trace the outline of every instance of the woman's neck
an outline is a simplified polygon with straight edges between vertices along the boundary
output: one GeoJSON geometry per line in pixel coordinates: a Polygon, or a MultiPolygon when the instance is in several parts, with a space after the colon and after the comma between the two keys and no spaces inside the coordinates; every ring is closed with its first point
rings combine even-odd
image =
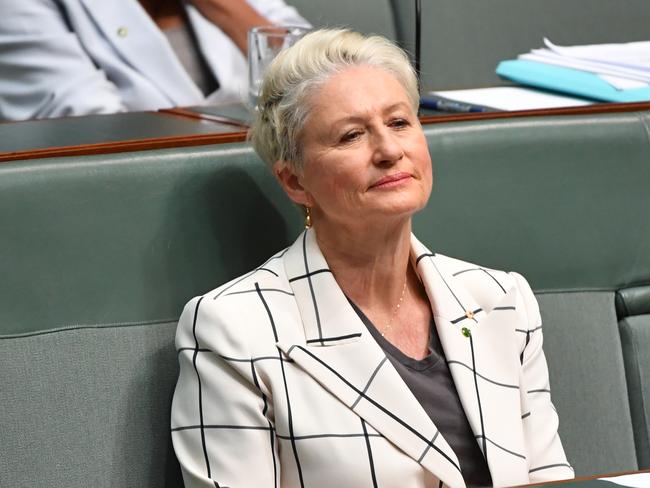
{"type": "Polygon", "coordinates": [[[364,308],[390,309],[399,299],[404,289],[409,264],[411,229],[411,220],[409,218],[380,227],[367,225],[350,229],[339,226],[329,229],[327,224],[315,225],[316,239],[323,254],[339,285],[346,295],[358,305],[364,308]]]}

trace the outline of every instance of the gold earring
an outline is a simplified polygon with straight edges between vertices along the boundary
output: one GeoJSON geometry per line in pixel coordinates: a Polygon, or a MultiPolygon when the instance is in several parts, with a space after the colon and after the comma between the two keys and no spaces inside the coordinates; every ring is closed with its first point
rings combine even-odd
{"type": "Polygon", "coordinates": [[[305,216],[304,225],[305,229],[308,229],[312,227],[312,224],[310,207],[305,206],[305,216]]]}

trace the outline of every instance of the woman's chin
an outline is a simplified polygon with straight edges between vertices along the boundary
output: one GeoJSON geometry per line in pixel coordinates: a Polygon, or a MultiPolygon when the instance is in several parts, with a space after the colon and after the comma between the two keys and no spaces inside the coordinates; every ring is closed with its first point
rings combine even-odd
{"type": "Polygon", "coordinates": [[[409,195],[394,195],[393,198],[385,198],[378,202],[376,210],[378,214],[383,214],[386,218],[393,216],[397,217],[402,216],[411,216],[426,206],[427,200],[419,196],[409,195]]]}
{"type": "Polygon", "coordinates": [[[405,219],[406,220],[411,218],[416,213],[424,207],[425,205],[409,203],[401,203],[403,204],[386,205],[371,209],[364,213],[365,218],[369,221],[377,222],[378,226],[393,220],[405,219]]]}

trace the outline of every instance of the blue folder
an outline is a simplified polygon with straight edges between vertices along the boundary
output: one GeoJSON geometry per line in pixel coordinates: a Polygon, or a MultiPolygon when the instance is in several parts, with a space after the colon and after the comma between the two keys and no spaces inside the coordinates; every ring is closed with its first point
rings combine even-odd
{"type": "Polygon", "coordinates": [[[650,87],[625,90],[617,89],[593,73],[526,60],[508,60],[500,62],[496,70],[498,75],[521,84],[535,87],[608,102],[637,102],[650,101],[650,87]]]}

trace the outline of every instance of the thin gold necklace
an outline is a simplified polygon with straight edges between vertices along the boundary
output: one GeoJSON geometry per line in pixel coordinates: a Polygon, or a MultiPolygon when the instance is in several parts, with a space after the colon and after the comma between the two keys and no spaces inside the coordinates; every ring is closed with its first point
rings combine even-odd
{"type": "Polygon", "coordinates": [[[400,308],[404,298],[407,287],[407,279],[405,279],[401,295],[392,313],[389,321],[380,333],[384,337],[392,327],[393,322],[400,308]]]}

